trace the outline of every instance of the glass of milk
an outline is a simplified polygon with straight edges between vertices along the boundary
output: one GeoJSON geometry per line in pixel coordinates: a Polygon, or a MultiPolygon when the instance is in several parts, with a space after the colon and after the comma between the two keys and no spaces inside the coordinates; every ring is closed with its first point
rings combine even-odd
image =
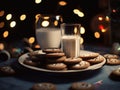
{"type": "Polygon", "coordinates": [[[61,32],[60,25],[62,22],[63,21],[61,16],[59,15],[42,15],[40,13],[36,19],[36,29],[35,33],[36,35],[36,39],[38,43],[39,44],[41,49],[49,49],[53,48],[54,49],[56,48],[60,48],[61,38],[61,32]]]}
{"type": "Polygon", "coordinates": [[[61,48],[63,51],[63,53],[64,51],[67,57],[71,57],[74,58],[75,56],[75,58],[79,56],[80,48],[80,29],[81,25],[79,24],[68,24],[65,23],[61,24],[61,32],[62,36],[61,37],[61,48]]]}

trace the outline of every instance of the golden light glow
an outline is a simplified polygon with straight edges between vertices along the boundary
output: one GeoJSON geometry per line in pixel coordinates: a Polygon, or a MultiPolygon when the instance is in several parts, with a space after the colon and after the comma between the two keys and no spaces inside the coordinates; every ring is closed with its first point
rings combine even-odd
{"type": "Polygon", "coordinates": [[[77,31],[77,27],[74,28],[74,32],[76,35],[77,31]]]}
{"type": "Polygon", "coordinates": [[[26,19],[26,15],[24,14],[23,13],[20,17],[20,20],[23,21],[26,19]]]}
{"type": "Polygon", "coordinates": [[[40,46],[40,44],[39,46],[38,44],[33,47],[36,48],[36,49],[41,47],[40,46]]]}
{"type": "Polygon", "coordinates": [[[10,20],[12,18],[12,14],[8,14],[7,13],[6,20],[10,20]]]}
{"type": "Polygon", "coordinates": [[[49,16],[45,16],[44,19],[46,19],[46,20],[50,18],[49,16]]]}
{"type": "Polygon", "coordinates": [[[58,26],[58,21],[56,19],[54,22],[55,27],[56,26],[58,26]]]}
{"type": "Polygon", "coordinates": [[[34,37],[30,37],[28,40],[30,44],[31,42],[31,44],[35,42],[35,38],[34,37]]]}
{"type": "Polygon", "coordinates": [[[40,14],[36,14],[35,17],[36,21],[35,22],[37,23],[39,19],[39,17],[42,15],[40,14]]]}
{"type": "Polygon", "coordinates": [[[3,10],[1,10],[0,13],[0,17],[4,16],[5,11],[3,10]]]}
{"type": "Polygon", "coordinates": [[[4,44],[2,43],[0,43],[0,50],[3,50],[4,48],[4,44]]]}
{"type": "Polygon", "coordinates": [[[84,17],[84,13],[82,12],[78,9],[74,9],[73,12],[73,13],[78,15],[80,17],[84,17]]]}
{"type": "Polygon", "coordinates": [[[94,35],[95,38],[100,38],[100,33],[99,32],[95,32],[94,35]]]}
{"type": "Polygon", "coordinates": [[[114,9],[111,11],[115,13],[117,11],[114,9]]]}
{"type": "Polygon", "coordinates": [[[77,9],[75,9],[73,10],[74,14],[78,14],[79,12],[79,10],[77,9]]]}
{"type": "Polygon", "coordinates": [[[106,21],[110,21],[110,20],[109,16],[106,16],[105,19],[106,21]]]}
{"type": "Polygon", "coordinates": [[[4,31],[3,36],[4,38],[8,37],[9,33],[8,31],[4,31]]]}
{"type": "Polygon", "coordinates": [[[101,29],[101,33],[102,31],[103,33],[106,32],[106,29],[101,29]]]}
{"type": "Polygon", "coordinates": [[[35,3],[38,4],[42,2],[42,0],[35,0],[35,3]]]}
{"type": "Polygon", "coordinates": [[[98,18],[99,21],[102,21],[103,19],[102,15],[101,17],[100,15],[98,18]]]}
{"type": "Polygon", "coordinates": [[[84,40],[81,36],[80,38],[80,44],[83,44],[84,42],[84,40]]]}
{"type": "Polygon", "coordinates": [[[12,28],[16,26],[16,22],[14,21],[13,20],[10,24],[10,28],[11,26],[12,28]]]}
{"type": "Polygon", "coordinates": [[[85,32],[85,28],[83,27],[81,27],[80,32],[80,34],[84,34],[85,32]]]}
{"type": "Polygon", "coordinates": [[[83,12],[79,12],[78,15],[80,17],[84,17],[84,13],[83,12]]]}
{"type": "Polygon", "coordinates": [[[5,24],[4,22],[0,22],[0,28],[3,28],[5,24]]]}
{"type": "Polygon", "coordinates": [[[59,14],[57,17],[56,15],[56,20],[59,20],[60,18],[59,14]]]}
{"type": "Polygon", "coordinates": [[[67,4],[68,3],[64,1],[60,1],[59,4],[61,6],[66,6],[67,4]]]}
{"type": "Polygon", "coordinates": [[[48,27],[49,25],[49,21],[46,20],[42,22],[42,26],[44,27],[48,27]]]}

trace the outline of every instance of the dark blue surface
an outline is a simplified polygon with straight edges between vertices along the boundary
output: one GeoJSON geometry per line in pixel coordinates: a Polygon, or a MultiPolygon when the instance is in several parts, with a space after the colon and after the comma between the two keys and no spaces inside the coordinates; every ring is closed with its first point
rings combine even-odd
{"type": "MultiPolygon", "coordinates": [[[[0,90],[30,90],[33,84],[43,82],[49,82],[53,83],[57,86],[57,90],[69,90],[70,85],[74,82],[80,81],[79,82],[85,81],[84,82],[94,83],[98,81],[102,80],[103,83],[98,87],[97,86],[96,90],[120,90],[120,81],[114,81],[109,78],[110,73],[115,69],[119,68],[120,66],[120,65],[115,66],[111,66],[105,65],[101,68],[97,70],[91,71],[87,71],[75,73],[68,73],[64,74],[52,73],[42,72],[29,69],[24,67],[19,64],[16,58],[14,58],[5,62],[0,63],[0,66],[3,66],[10,65],[15,69],[17,73],[15,75],[11,76],[6,76],[0,75],[0,90]]],[[[103,48],[102,49],[94,47],[95,48],[88,49],[88,47],[85,47],[85,49],[92,51],[103,52],[101,53],[109,52],[109,49],[103,48]]]]}

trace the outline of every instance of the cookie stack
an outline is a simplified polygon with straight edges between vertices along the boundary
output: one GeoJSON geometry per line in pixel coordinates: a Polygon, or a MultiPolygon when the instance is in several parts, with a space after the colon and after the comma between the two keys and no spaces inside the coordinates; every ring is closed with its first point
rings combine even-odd
{"type": "Polygon", "coordinates": [[[46,69],[53,70],[67,70],[67,65],[63,63],[66,58],[65,53],[63,52],[59,49],[46,49],[42,51],[46,53],[46,64],[44,65],[46,69]]]}
{"type": "Polygon", "coordinates": [[[104,56],[106,59],[106,64],[109,65],[120,65],[120,58],[119,60],[120,57],[118,55],[114,54],[104,54],[104,56]]]}
{"type": "Polygon", "coordinates": [[[31,52],[29,53],[29,57],[24,60],[24,64],[26,64],[32,66],[38,67],[50,70],[54,70],[58,71],[63,70],[76,70],[87,69],[89,66],[100,63],[104,61],[104,57],[99,54],[100,53],[90,52],[83,52],[83,51],[81,52],[79,57],[75,58],[76,57],[66,57],[65,53],[59,49],[44,49],[41,54],[41,52],[31,52]]]}
{"type": "Polygon", "coordinates": [[[86,61],[90,63],[90,65],[92,65],[100,63],[104,61],[104,57],[99,54],[100,53],[92,52],[84,52],[80,53],[80,56],[78,56],[84,60],[82,61],[86,61]]]}

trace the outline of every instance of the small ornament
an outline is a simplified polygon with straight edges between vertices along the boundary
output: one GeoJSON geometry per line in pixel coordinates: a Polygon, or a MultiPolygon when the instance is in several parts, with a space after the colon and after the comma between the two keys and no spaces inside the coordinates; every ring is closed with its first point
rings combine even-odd
{"type": "Polygon", "coordinates": [[[118,42],[114,42],[116,43],[113,43],[112,47],[112,51],[111,52],[115,54],[120,54],[120,44],[118,42]]]}
{"type": "Polygon", "coordinates": [[[8,51],[4,50],[0,50],[0,62],[3,61],[9,60],[11,57],[10,53],[8,51]]]}

